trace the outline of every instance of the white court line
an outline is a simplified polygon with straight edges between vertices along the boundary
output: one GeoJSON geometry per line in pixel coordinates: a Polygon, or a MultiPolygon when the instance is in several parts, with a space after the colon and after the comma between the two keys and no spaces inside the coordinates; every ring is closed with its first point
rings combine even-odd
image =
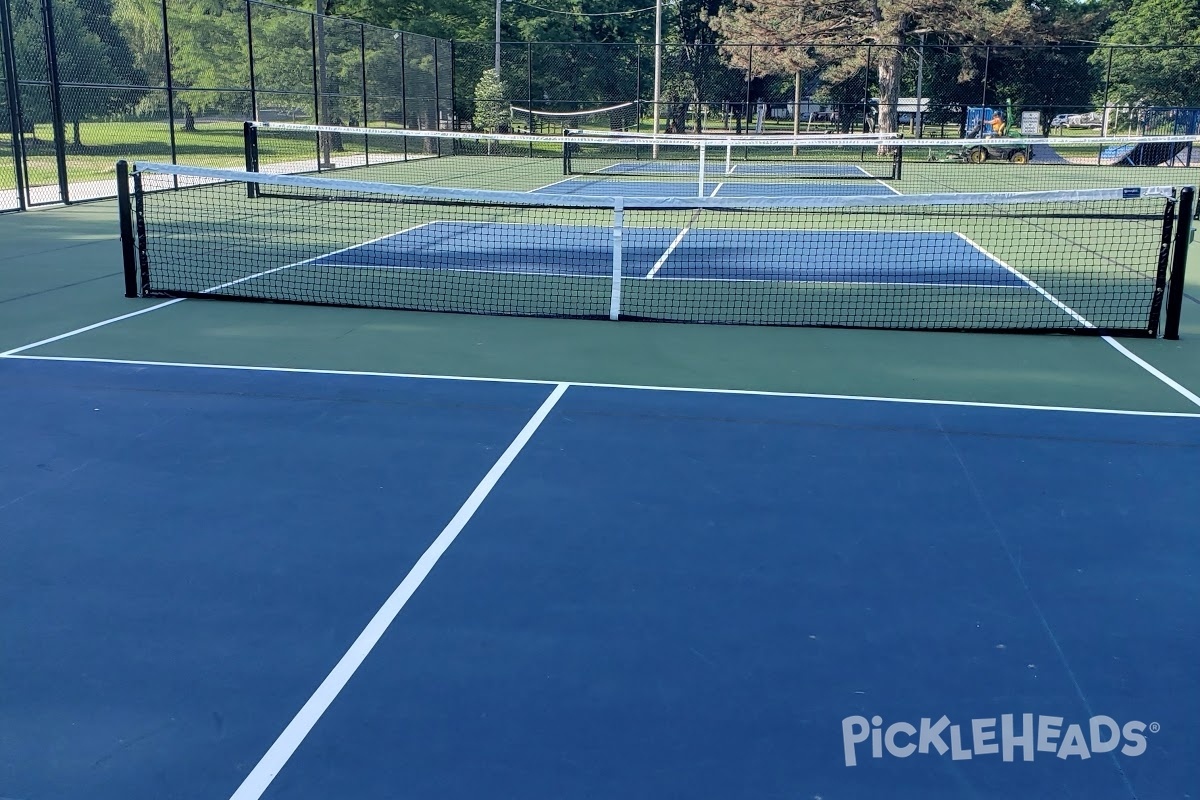
{"type": "MultiPolygon", "coordinates": [[[[1028,277],[963,234],[956,232],[958,236],[989,258],[1020,279],[1065,313],[1087,328],[1096,330],[1097,326],[1043,288],[1028,277]]],[[[1133,353],[1109,335],[1101,335],[1102,339],[1130,361],[1195,405],[1200,406],[1200,396],[1190,390],[1133,353]]]]}
{"type": "Polygon", "coordinates": [[[468,523],[508,468],[566,391],[569,385],[559,382],[550,394],[471,493],[458,511],[376,613],[343,656],[231,796],[229,800],[258,800],[355,673],[422,583],[468,523]]]}
{"type": "MultiPolygon", "coordinates": [[[[691,231],[690,223],[689,226],[683,228],[671,243],[667,249],[659,258],[644,278],[653,280],[664,265],[670,256],[680,244],[685,236],[691,231]]],[[[724,185],[724,183],[719,181],[709,196],[714,198],[724,185]]],[[[694,214],[692,218],[693,223],[699,214],[699,210],[694,214]]]]}
{"type": "Polygon", "coordinates": [[[48,338],[11,349],[0,353],[0,357],[10,357],[27,350],[48,344],[96,329],[105,326],[147,313],[181,302],[185,298],[174,298],[161,303],[111,318],[48,338]]]}
{"type": "Polygon", "coordinates": [[[655,278],[658,272],[691,229],[685,226],[676,236],[665,251],[659,258],[645,277],[649,279],[655,278]]]}
{"type": "Polygon", "coordinates": [[[402,230],[382,235],[360,243],[325,253],[297,262],[266,270],[206,289],[200,293],[206,294],[221,290],[251,280],[288,269],[305,265],[332,256],[382,241],[392,237],[404,234],[432,224],[432,222],[418,224],[402,230]]]}
{"type": "MultiPolygon", "coordinates": [[[[88,332],[102,327],[182,302],[188,298],[174,298],[158,304],[132,312],[107,319],[48,338],[14,348],[0,353],[0,357],[12,356],[28,350],[88,332]]],[[[297,262],[263,271],[205,289],[201,293],[207,294],[258,278],[288,269],[300,266],[334,255],[381,241],[390,237],[400,235],[434,223],[426,222],[398,231],[386,234],[376,238],[297,262]]]]}
{"type": "Polygon", "coordinates": [[[608,383],[495,377],[289,367],[142,360],[90,357],[15,355],[2,358],[17,360],[216,370],[312,375],[406,379],[556,386],[560,384],[590,388],[788,398],[996,409],[1195,419],[1200,419],[1200,412],[1170,412],[1088,407],[1055,406],[903,397],[812,393],[743,389],[608,383]]]}
{"type": "Polygon", "coordinates": [[[857,165],[853,166],[868,177],[872,177],[874,181],[890,191],[891,192],[896,195],[902,195],[902,192],[901,192],[885,182],[884,180],[874,176],[862,167],[857,165]]]}

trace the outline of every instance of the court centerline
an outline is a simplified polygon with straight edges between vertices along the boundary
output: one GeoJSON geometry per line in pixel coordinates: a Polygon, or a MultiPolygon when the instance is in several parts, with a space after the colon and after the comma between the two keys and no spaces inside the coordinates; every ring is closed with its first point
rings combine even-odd
{"type": "Polygon", "coordinates": [[[428,547],[340,659],[231,796],[229,800],[258,800],[363,663],[411,598],[475,514],[507,470],[568,389],[568,384],[558,383],[459,508],[455,515],[428,547]]]}

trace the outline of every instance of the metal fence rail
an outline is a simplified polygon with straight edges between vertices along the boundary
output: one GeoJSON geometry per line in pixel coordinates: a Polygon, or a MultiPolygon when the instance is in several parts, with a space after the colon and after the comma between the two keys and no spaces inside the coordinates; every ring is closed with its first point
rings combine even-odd
{"type": "MultiPolygon", "coordinates": [[[[249,0],[0,0],[0,82],[0,210],[115,195],[113,164],[121,158],[234,167],[243,164],[242,121],[253,118],[338,124],[428,128],[452,126],[450,42],[249,0]]],[[[369,157],[354,141],[332,136],[313,140],[315,168],[338,164],[340,159],[369,157]]]]}

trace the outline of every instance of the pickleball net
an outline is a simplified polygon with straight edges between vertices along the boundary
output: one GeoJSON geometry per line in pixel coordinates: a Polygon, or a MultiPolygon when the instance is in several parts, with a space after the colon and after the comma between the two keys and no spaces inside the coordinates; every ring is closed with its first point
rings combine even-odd
{"type": "MultiPolygon", "coordinates": [[[[610,195],[613,182],[688,183],[722,182],[743,187],[737,194],[814,194],[813,186],[842,185],[844,195],[854,186],[871,187],[862,193],[899,192],[910,194],[953,192],[971,193],[1169,185],[1179,186],[1200,184],[1200,140],[1193,136],[1113,137],[1031,137],[1007,139],[908,139],[893,135],[831,134],[809,135],[649,134],[633,131],[569,129],[554,135],[506,134],[469,131],[322,126],[275,122],[246,123],[246,168],[250,171],[295,174],[334,172],[357,181],[522,191],[562,180],[582,191],[610,195]],[[806,187],[793,193],[785,188],[791,185],[806,187]]],[[[643,194],[676,194],[663,190],[643,194]]]]}
{"type": "Polygon", "coordinates": [[[132,193],[124,198],[127,293],[149,297],[200,297],[489,314],[747,324],[918,329],[1158,334],[1171,271],[1185,263],[1187,214],[1172,188],[966,195],[713,198],[628,198],[435,188],[145,163],[134,165],[132,193]]]}

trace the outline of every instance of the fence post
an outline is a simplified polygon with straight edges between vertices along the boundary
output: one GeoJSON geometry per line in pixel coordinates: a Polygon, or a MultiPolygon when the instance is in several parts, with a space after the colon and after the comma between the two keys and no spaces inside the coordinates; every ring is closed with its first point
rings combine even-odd
{"type": "Polygon", "coordinates": [[[637,115],[636,132],[641,132],[642,116],[641,82],[642,78],[641,55],[641,43],[636,43],[635,48],[636,74],[636,89],[634,95],[637,115]]]}
{"type": "Polygon", "coordinates": [[[863,111],[863,133],[869,133],[869,117],[870,81],[873,51],[872,45],[867,44],[867,56],[864,74],[863,111]]]}
{"type": "Polygon", "coordinates": [[[10,114],[10,131],[18,210],[26,210],[26,195],[24,179],[24,165],[22,131],[22,117],[17,86],[17,77],[13,35],[8,5],[8,0],[0,0],[0,46],[4,59],[5,88],[10,114]]]}
{"type": "Polygon", "coordinates": [[[985,51],[985,64],[982,88],[981,107],[987,107],[986,99],[988,87],[991,49],[991,45],[987,45],[985,51]]]}
{"type": "Polygon", "coordinates": [[[54,0],[42,0],[43,33],[46,41],[49,92],[60,196],[62,203],[70,203],[65,150],[66,146],[64,125],[62,114],[57,55],[57,46],[52,5],[54,0]]]}
{"type": "MultiPolygon", "coordinates": [[[[172,165],[177,163],[177,146],[175,130],[174,101],[173,71],[170,50],[170,42],[167,5],[167,0],[161,0],[160,5],[164,59],[165,81],[167,97],[167,111],[169,130],[169,146],[172,165]]],[[[179,185],[178,176],[174,175],[171,182],[176,189],[179,185]]]]}
{"type": "Polygon", "coordinates": [[[1114,48],[1110,45],[1108,48],[1108,55],[1105,79],[1103,107],[1102,136],[1109,136],[1109,124],[1110,116],[1109,109],[1110,87],[1113,56],[1114,48]]]}
{"type": "Polygon", "coordinates": [[[915,135],[918,139],[923,138],[923,89],[924,57],[926,34],[921,32],[918,56],[918,72],[916,89],[917,91],[917,105],[915,110],[914,123],[915,135]]]}
{"type": "Polygon", "coordinates": [[[747,135],[750,133],[751,113],[751,83],[753,79],[753,45],[748,45],[746,81],[745,100],[745,131],[747,135]]]}
{"type": "Polygon", "coordinates": [[[245,4],[246,30],[249,80],[252,120],[259,121],[257,101],[256,74],[254,51],[254,42],[252,20],[252,5],[250,0],[246,0],[245,4]]]}
{"type": "Polygon", "coordinates": [[[455,40],[449,40],[450,54],[450,77],[449,81],[450,97],[450,121],[452,130],[461,130],[461,124],[457,114],[457,94],[456,90],[457,74],[457,46],[455,40]]]}
{"type": "MultiPolygon", "coordinates": [[[[532,112],[533,111],[532,94],[532,63],[533,55],[532,42],[527,42],[527,108],[532,112]]],[[[534,146],[532,140],[529,141],[529,155],[532,159],[534,155],[534,146]]],[[[533,134],[532,117],[532,113],[531,113],[529,133],[533,134]]]]}
{"type": "MultiPolygon", "coordinates": [[[[433,66],[434,88],[434,124],[433,128],[436,132],[441,130],[440,101],[441,103],[440,84],[440,74],[438,52],[438,39],[433,38],[433,66]]],[[[442,148],[443,139],[439,137],[433,141],[439,157],[443,155],[442,148]]],[[[451,148],[451,154],[453,155],[455,151],[451,148]]],[[[450,146],[454,147],[453,141],[450,146]]]]}
{"type": "MultiPolygon", "coordinates": [[[[406,79],[407,75],[406,48],[405,44],[406,34],[402,32],[398,36],[399,46],[399,54],[401,89],[401,126],[404,130],[409,128],[407,112],[407,90],[406,79]]],[[[407,156],[407,145],[408,137],[401,137],[404,141],[404,152],[406,158],[407,156]]]]}
{"type": "MultiPolygon", "coordinates": [[[[360,23],[360,39],[359,43],[360,57],[361,96],[362,106],[362,127],[367,129],[367,106],[368,100],[366,59],[365,36],[365,25],[360,23]]],[[[364,163],[370,165],[369,136],[364,134],[363,138],[364,154],[364,163]]]]}

